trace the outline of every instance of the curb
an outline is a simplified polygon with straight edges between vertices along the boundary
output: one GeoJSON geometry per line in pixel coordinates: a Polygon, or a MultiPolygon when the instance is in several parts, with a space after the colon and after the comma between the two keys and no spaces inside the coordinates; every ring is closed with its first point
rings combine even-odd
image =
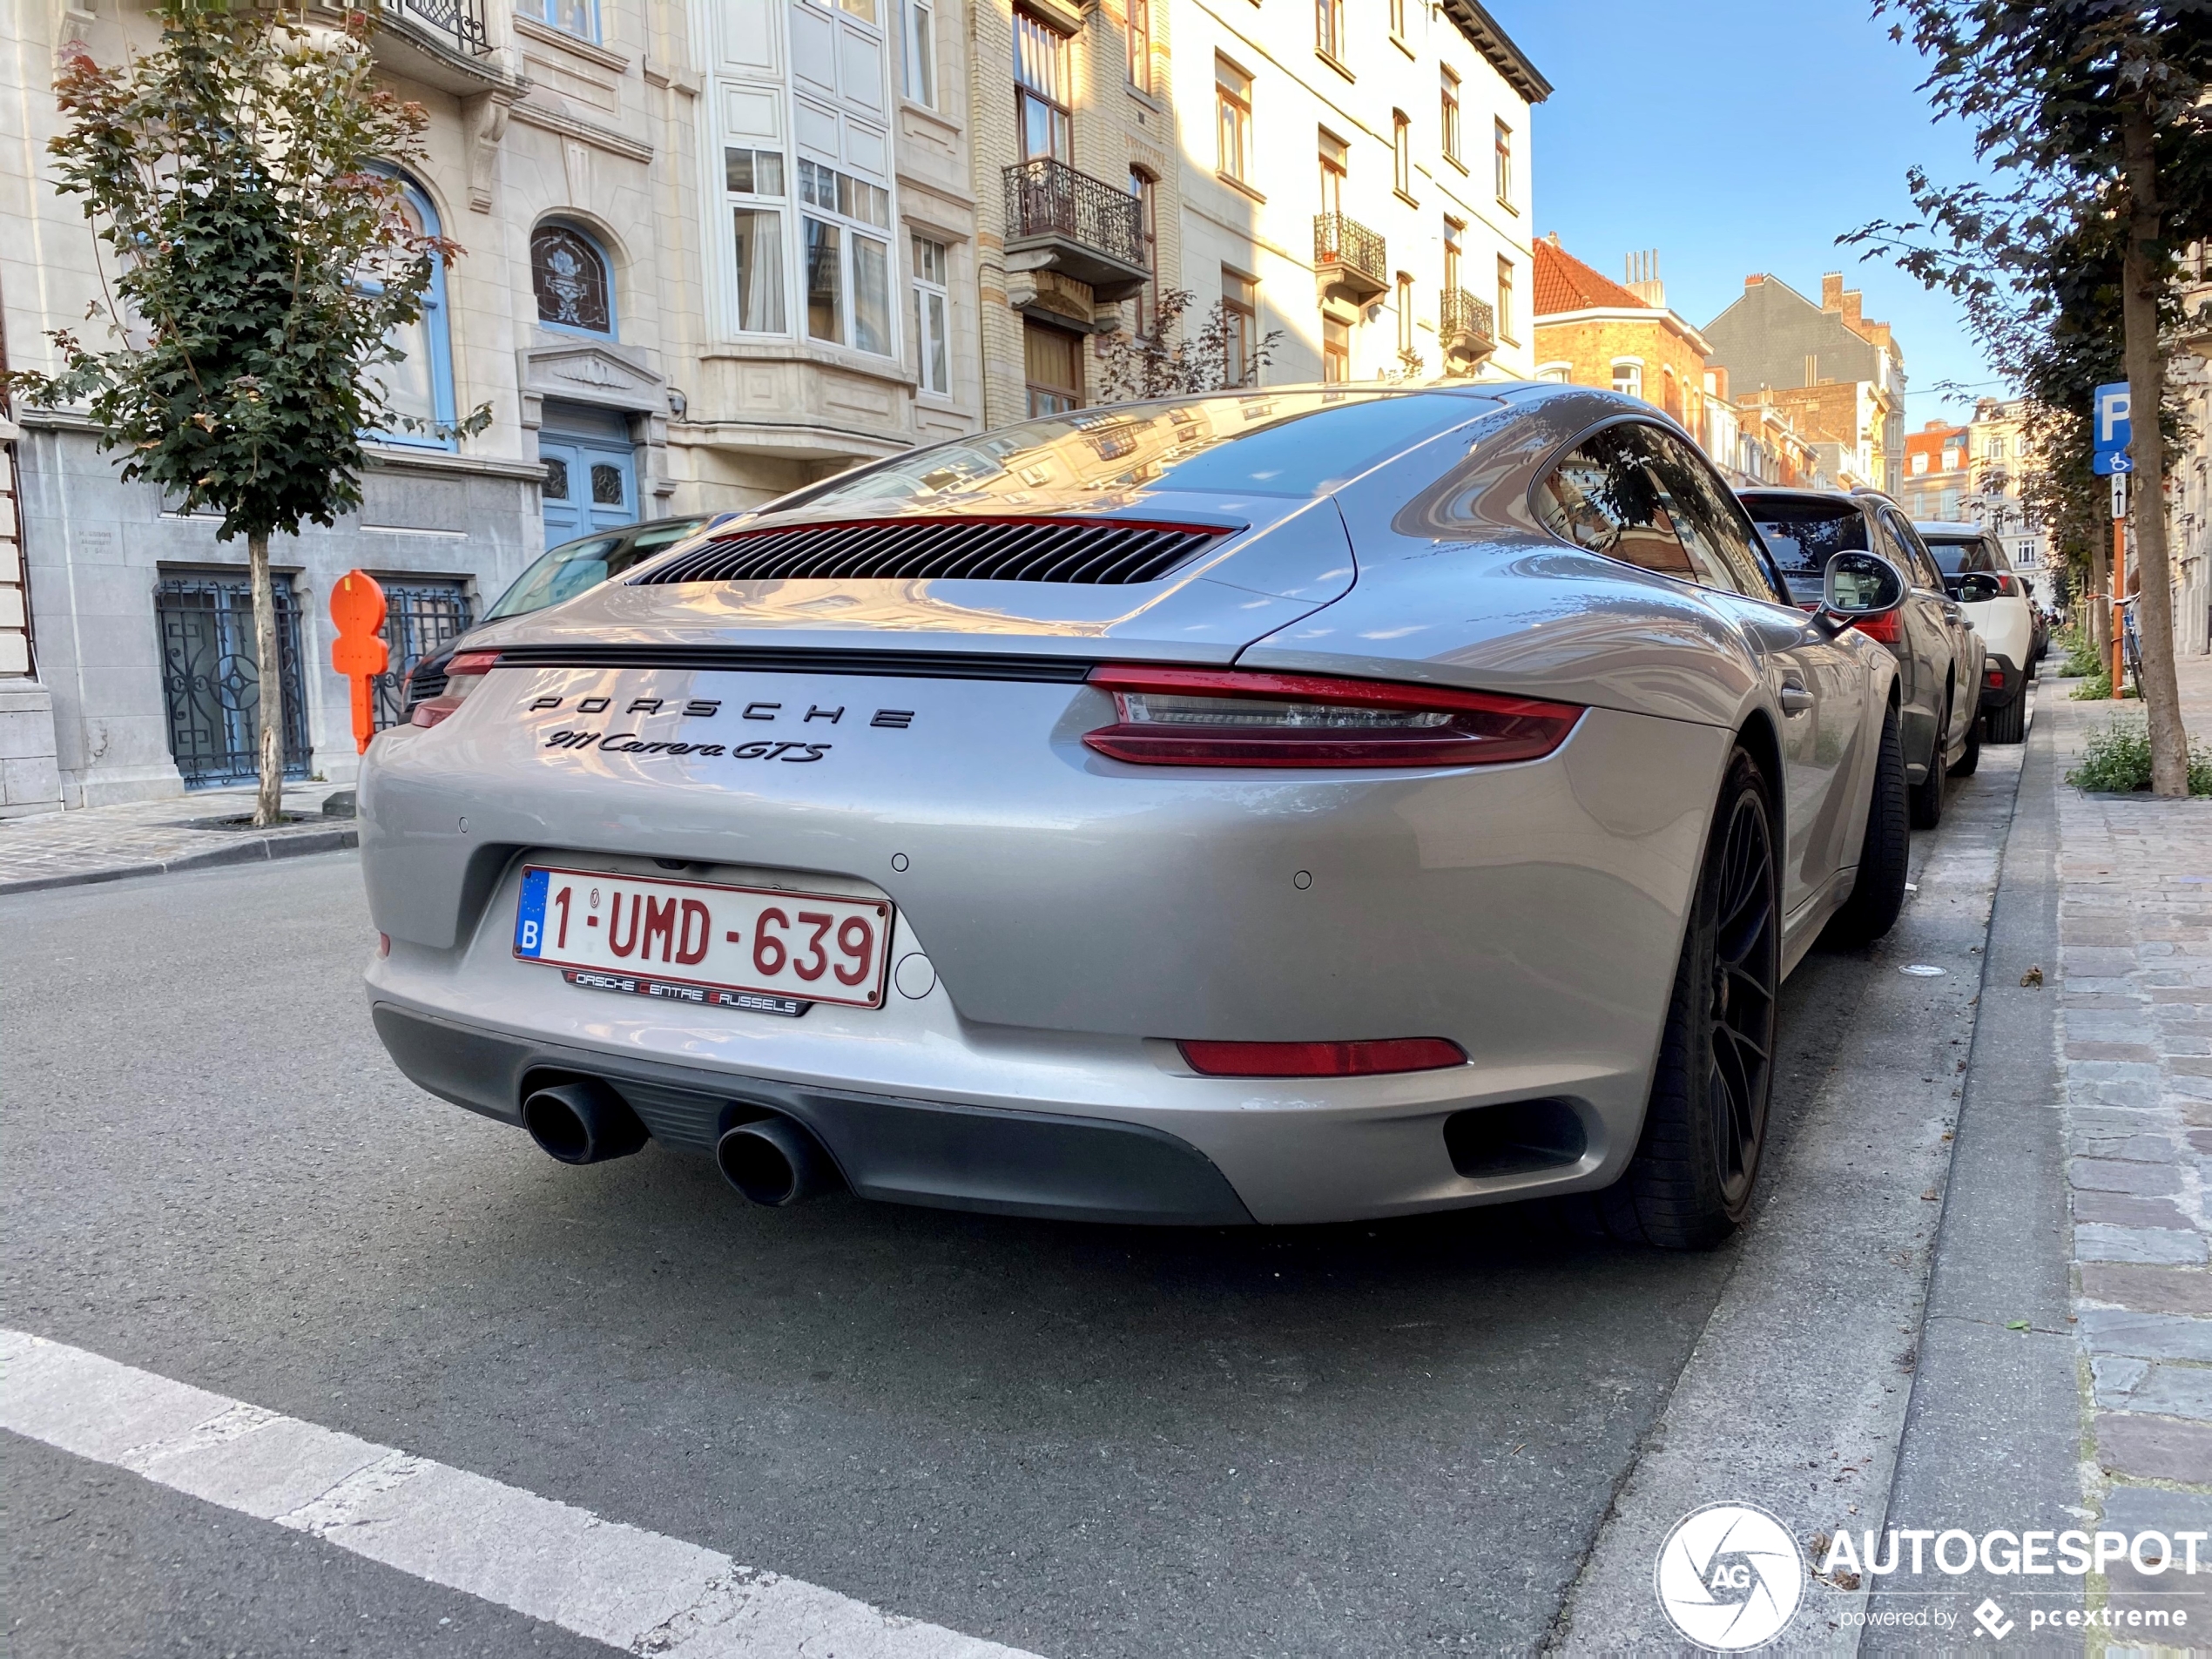
{"type": "Polygon", "coordinates": [[[354,848],[358,846],[358,829],[349,826],[248,837],[166,860],[0,881],[0,897],[154,875],[300,856],[354,848]]]}

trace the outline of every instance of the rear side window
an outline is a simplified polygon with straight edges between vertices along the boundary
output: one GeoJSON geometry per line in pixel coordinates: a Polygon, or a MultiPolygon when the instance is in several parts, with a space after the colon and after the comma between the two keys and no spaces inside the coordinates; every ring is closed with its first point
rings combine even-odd
{"type": "Polygon", "coordinates": [[[1880,513],[1883,526],[1896,544],[1898,556],[1911,574],[1914,583],[1926,591],[1939,592],[1943,590],[1942,574],[1913,527],[1894,510],[1885,507],[1880,513]]]}
{"type": "Polygon", "coordinates": [[[2005,566],[1984,538],[1947,539],[1923,532],[1923,538],[1942,573],[1948,577],[1975,572],[2003,575],[2005,566]]]}
{"type": "Polygon", "coordinates": [[[1740,584],[1698,500],[1696,467],[1687,457],[1670,452],[1662,433],[1637,423],[1605,428],[1584,439],[1536,489],[1534,501],[1540,520],[1551,533],[1577,546],[1642,568],[1701,585],[1737,590],[1740,584]]]}
{"type": "Polygon", "coordinates": [[[1840,551],[1871,551],[1867,525],[1862,510],[1850,502],[1753,496],[1745,502],[1788,585],[1791,598],[1800,604],[1821,600],[1825,568],[1830,557],[1840,551]]]}

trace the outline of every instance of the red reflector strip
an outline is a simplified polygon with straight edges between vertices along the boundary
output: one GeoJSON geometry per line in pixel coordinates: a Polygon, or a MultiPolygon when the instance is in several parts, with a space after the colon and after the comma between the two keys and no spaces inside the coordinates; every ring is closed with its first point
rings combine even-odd
{"type": "Polygon", "coordinates": [[[1340,1042],[1258,1042],[1186,1040],[1177,1044],[1187,1063],[1200,1075],[1232,1077],[1345,1076],[1392,1074],[1453,1067],[1466,1063],[1466,1052],[1455,1042],[1435,1037],[1340,1042]]]}
{"type": "Polygon", "coordinates": [[[485,673],[498,664],[501,654],[496,651],[480,651],[457,653],[449,661],[447,671],[448,678],[457,675],[464,676],[485,673]]]}
{"type": "Polygon", "coordinates": [[[1902,637],[1899,612],[1893,610],[1883,615],[1858,620],[1853,624],[1869,638],[1893,645],[1900,643],[1902,637]]]}
{"type": "Polygon", "coordinates": [[[1992,665],[1986,668],[1985,676],[1985,683],[1991,685],[2001,686],[2004,682],[2004,672],[2001,667],[1992,665]]]}

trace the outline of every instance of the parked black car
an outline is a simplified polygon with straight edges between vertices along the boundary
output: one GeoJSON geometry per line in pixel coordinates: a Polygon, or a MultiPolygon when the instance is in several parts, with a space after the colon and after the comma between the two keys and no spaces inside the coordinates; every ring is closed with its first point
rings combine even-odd
{"type": "MultiPolygon", "coordinates": [[[[549,550],[531,564],[479,619],[480,624],[541,610],[570,598],[624,572],[642,560],[738,516],[734,512],[646,521],[573,540],[549,550]]],[[[464,648],[470,633],[462,633],[417,662],[406,677],[403,690],[404,711],[410,717],[417,705],[442,694],[447,683],[447,664],[455,652],[464,648]]]]}
{"type": "Polygon", "coordinates": [[[1800,605],[1810,610],[1820,601],[1825,562],[1838,551],[1865,550],[1883,556],[1905,574],[1907,600],[1897,611],[1858,626],[1889,647],[1900,664],[1903,734],[1914,828],[1932,828],[1941,820],[1946,775],[1971,773],[1979,760],[1984,648],[1958,602],[1946,592],[1942,572],[1905,513],[1889,497],[1871,490],[1755,489],[1739,492],[1800,605]]]}

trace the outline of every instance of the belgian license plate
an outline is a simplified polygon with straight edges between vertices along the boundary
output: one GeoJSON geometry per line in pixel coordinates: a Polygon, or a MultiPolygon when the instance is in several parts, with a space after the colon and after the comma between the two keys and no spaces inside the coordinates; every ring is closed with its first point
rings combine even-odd
{"type": "Polygon", "coordinates": [[[571,982],[596,988],[631,991],[705,1004],[792,1015],[816,1001],[876,1008],[883,1001],[893,907],[888,903],[778,889],[752,888],[531,866],[523,873],[513,952],[522,961],[562,968],[571,982]]]}

